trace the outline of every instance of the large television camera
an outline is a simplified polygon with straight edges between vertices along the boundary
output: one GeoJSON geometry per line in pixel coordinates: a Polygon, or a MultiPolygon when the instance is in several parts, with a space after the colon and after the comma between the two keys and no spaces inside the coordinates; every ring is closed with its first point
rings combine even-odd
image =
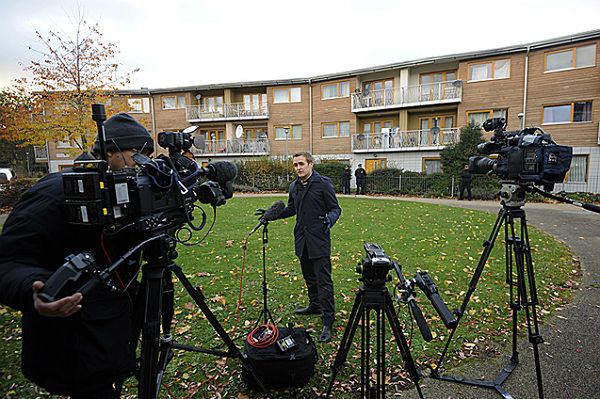
{"type": "Polygon", "coordinates": [[[572,156],[572,147],[559,145],[552,140],[551,135],[545,132],[539,127],[526,128],[520,131],[506,131],[506,121],[503,117],[485,120],[483,127],[486,132],[494,132],[489,142],[483,143],[477,146],[480,153],[487,155],[497,154],[497,160],[482,156],[477,156],[469,158],[469,172],[476,174],[482,174],[493,173],[507,180],[513,180],[520,184],[529,184],[542,185],[547,192],[554,188],[554,184],[562,182],[570,167],[572,156]]]}
{"type": "Polygon", "coordinates": [[[191,132],[164,132],[159,134],[158,144],[169,150],[169,156],[161,155],[153,159],[141,153],[135,153],[132,157],[137,166],[116,171],[109,170],[104,142],[104,130],[103,123],[106,118],[103,104],[93,104],[92,115],[98,126],[98,138],[103,159],[77,162],[72,172],[63,173],[63,183],[69,222],[73,224],[110,226],[114,229],[120,229],[124,226],[139,232],[158,232],[180,227],[186,223],[196,231],[204,226],[194,226],[192,222],[196,201],[216,207],[224,204],[233,194],[232,182],[238,173],[234,164],[227,162],[218,162],[210,163],[205,167],[200,167],[192,158],[185,155],[192,143],[191,132]]]}

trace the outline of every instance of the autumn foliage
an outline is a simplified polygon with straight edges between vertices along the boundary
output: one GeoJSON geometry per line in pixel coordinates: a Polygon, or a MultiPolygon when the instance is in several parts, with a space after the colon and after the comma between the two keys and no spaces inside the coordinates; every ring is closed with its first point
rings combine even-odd
{"type": "Polygon", "coordinates": [[[106,103],[107,113],[111,113],[111,100],[117,90],[130,82],[130,73],[120,74],[119,64],[114,61],[117,52],[116,45],[104,41],[103,36],[97,25],[90,25],[81,15],[77,22],[72,36],[52,31],[45,34],[35,31],[40,44],[40,49],[29,48],[38,56],[24,69],[33,77],[18,79],[14,87],[0,92],[1,120],[0,139],[17,142],[21,145],[43,145],[47,141],[69,141],[81,150],[89,149],[93,144],[96,133],[95,126],[91,116],[91,103],[106,103]]]}

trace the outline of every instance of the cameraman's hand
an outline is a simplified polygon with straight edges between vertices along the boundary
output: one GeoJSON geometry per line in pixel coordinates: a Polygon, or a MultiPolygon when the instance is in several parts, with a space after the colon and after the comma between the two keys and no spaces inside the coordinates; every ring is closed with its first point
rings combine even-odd
{"type": "Polygon", "coordinates": [[[68,317],[75,313],[81,309],[80,301],[82,300],[82,293],[76,293],[70,296],[65,297],[57,301],[51,302],[45,302],[38,297],[38,293],[42,291],[44,283],[40,281],[35,281],[32,286],[33,290],[34,309],[41,315],[48,317],[68,317]]]}

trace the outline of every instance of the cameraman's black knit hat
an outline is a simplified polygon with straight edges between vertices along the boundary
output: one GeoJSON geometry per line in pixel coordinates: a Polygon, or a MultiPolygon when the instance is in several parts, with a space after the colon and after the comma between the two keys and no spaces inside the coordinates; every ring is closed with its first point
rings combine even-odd
{"type": "MultiPolygon", "coordinates": [[[[146,128],[131,116],[125,113],[120,113],[110,118],[104,123],[106,143],[106,147],[107,151],[121,151],[133,149],[150,153],[154,151],[154,146],[152,138],[146,128]]],[[[96,153],[100,153],[100,144],[96,141],[91,152],[96,153]]]]}

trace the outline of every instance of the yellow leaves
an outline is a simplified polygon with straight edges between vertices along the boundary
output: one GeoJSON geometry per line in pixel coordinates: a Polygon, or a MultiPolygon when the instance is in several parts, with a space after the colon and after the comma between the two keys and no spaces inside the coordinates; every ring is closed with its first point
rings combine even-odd
{"type": "Polygon", "coordinates": [[[224,306],[226,305],[226,301],[225,297],[221,295],[218,295],[211,298],[210,297],[210,301],[214,303],[218,303],[224,306]]]}

